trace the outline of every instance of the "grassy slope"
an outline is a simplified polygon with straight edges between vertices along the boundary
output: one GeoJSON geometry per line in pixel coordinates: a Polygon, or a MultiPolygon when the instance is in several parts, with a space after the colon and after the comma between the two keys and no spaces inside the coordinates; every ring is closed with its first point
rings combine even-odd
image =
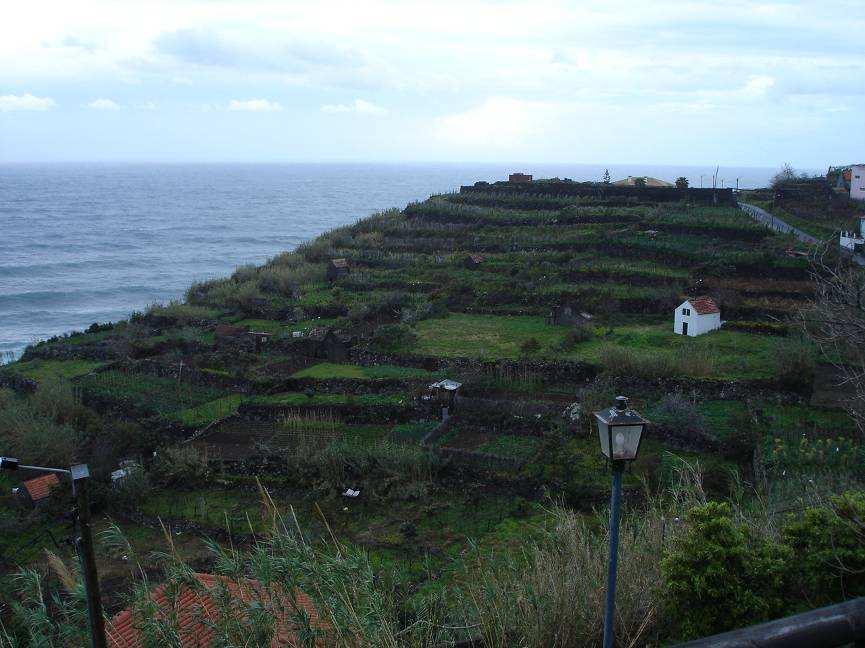
{"type": "MultiPolygon", "coordinates": [[[[264,348],[260,354],[214,348],[212,329],[218,320],[272,333],[279,342],[290,340],[293,331],[333,325],[361,335],[360,348],[376,349],[371,337],[384,324],[405,320],[417,336],[392,350],[394,354],[505,360],[521,358],[521,344],[533,337],[541,345],[533,360],[574,359],[605,366],[610,349],[633,355],[701,359],[700,377],[734,380],[772,377],[780,338],[721,330],[692,340],[671,333],[672,307],[696,279],[709,279],[738,301],[759,300],[745,290],[777,288],[794,293],[782,280],[764,277],[766,270],[802,269],[779,252],[791,242],[758,228],[734,209],[688,208],[683,206],[579,207],[565,214],[561,197],[534,197],[535,206],[515,206],[503,197],[454,196],[431,201],[420,216],[390,213],[328,235],[265,268],[279,277],[284,273],[291,290],[280,290],[278,281],[238,276],[204,295],[186,319],[150,328],[138,322],[135,337],[157,363],[176,367],[179,359],[216,377],[248,380],[248,393],[119,370],[81,378],[101,364],[84,358],[88,345],[130,335],[131,323],[112,331],[78,335],[61,342],[81,349],[82,357],[71,361],[35,360],[8,368],[41,380],[56,374],[75,379],[85,392],[133,417],[156,416],[197,429],[236,412],[243,405],[259,405],[280,417],[286,408],[318,407],[333,413],[336,428],[348,439],[371,443],[391,437],[414,444],[436,425],[419,409],[410,423],[349,425],[338,420],[343,408],[414,408],[408,384],[382,387],[377,381],[421,381],[440,377],[440,373],[391,365],[336,364],[319,360],[298,362],[286,350],[264,348]],[[546,313],[563,299],[574,299],[598,315],[593,338],[563,352],[559,347],[569,328],[546,324],[546,313]],[[330,286],[322,275],[327,258],[350,258],[353,272],[330,286]],[[384,308],[384,320],[364,320],[366,308],[397,295],[404,299],[398,308],[384,308]],[[488,258],[478,270],[462,267],[467,252],[483,252],[488,258]],[[497,205],[459,211],[447,205],[460,199],[497,205]],[[281,380],[307,380],[314,386],[301,394],[281,380]],[[444,304],[444,314],[423,314],[422,306],[444,304]],[[283,376],[271,367],[281,364],[287,367],[283,376]],[[341,387],[355,381],[358,393],[341,387]],[[577,214],[568,224],[553,222],[577,214]],[[175,343],[192,340],[201,348],[175,343]]],[[[365,492],[361,499],[348,503],[329,485],[318,491],[291,492],[291,476],[262,475],[275,490],[280,507],[294,506],[305,528],[315,536],[326,534],[315,506],[320,504],[337,536],[370,549],[378,566],[412,573],[417,592],[436,585],[430,571],[445,581],[459,578],[470,538],[493,545],[531,534],[534,511],[527,514],[510,490],[503,494],[478,477],[470,489],[441,483],[435,489],[383,500],[365,492]],[[417,540],[406,540],[401,530],[408,521],[419,531],[417,540]],[[421,553],[430,563],[428,572],[417,567],[421,553]]],[[[205,534],[224,525],[226,513],[233,526],[263,528],[256,491],[232,489],[237,477],[194,491],[170,488],[142,505],[148,515],[202,524],[205,534]]],[[[781,431],[850,435],[849,421],[840,414],[801,406],[779,408],[769,403],[761,420],[770,425],[767,437],[781,431]]],[[[546,439],[506,434],[485,437],[466,427],[441,440],[495,454],[532,460],[546,439]]],[[[568,459],[567,470],[584,477],[587,491],[607,489],[606,469],[598,457],[595,439],[569,430],[561,451],[568,459]]],[[[488,376],[466,371],[465,375],[448,374],[474,388],[489,379],[505,390],[542,403],[555,388],[542,375],[488,376]]],[[[633,487],[640,476],[663,482],[673,469],[664,443],[650,438],[628,484],[633,487]]],[[[734,419],[748,410],[745,403],[709,399],[698,405],[712,432],[722,438],[731,433],[734,419]]],[[[792,310],[796,300],[760,303],[749,320],[792,310]]],[[[735,466],[719,457],[701,458],[722,470],[735,466]]],[[[558,387],[569,399],[576,389],[570,384],[558,387]]],[[[678,377],[688,377],[693,371],[683,362],[678,377]]],[[[191,542],[190,552],[201,558],[201,548],[191,542]]],[[[141,530],[142,545],[155,539],[141,530]]]]}

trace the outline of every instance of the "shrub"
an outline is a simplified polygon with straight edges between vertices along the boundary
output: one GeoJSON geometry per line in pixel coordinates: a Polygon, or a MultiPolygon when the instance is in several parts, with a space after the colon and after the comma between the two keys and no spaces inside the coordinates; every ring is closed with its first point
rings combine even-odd
{"type": "Polygon", "coordinates": [[[151,466],[150,474],[154,481],[166,486],[177,484],[187,486],[202,483],[209,475],[207,460],[197,449],[191,446],[171,446],[159,450],[151,466]]]}
{"type": "Polygon", "coordinates": [[[561,348],[566,351],[570,350],[579,344],[593,339],[595,334],[593,328],[585,324],[579,324],[570,329],[566,334],[561,344],[561,348]]]}
{"type": "Polygon", "coordinates": [[[701,412],[696,408],[696,404],[693,400],[689,399],[680,391],[676,391],[667,394],[662,398],[652,415],[653,422],[678,435],[685,437],[703,435],[707,434],[708,426],[701,412]]]}
{"type": "Polygon", "coordinates": [[[541,350],[541,346],[537,339],[532,336],[521,343],[520,348],[521,353],[525,355],[531,355],[536,353],[541,350]]]}
{"type": "Polygon", "coordinates": [[[865,492],[851,492],[831,499],[829,507],[810,507],[799,519],[791,520],[782,531],[783,538],[793,549],[798,559],[792,563],[794,586],[793,599],[807,602],[806,608],[817,607],[859,596],[865,595],[865,492]]]}
{"type": "Polygon", "coordinates": [[[815,365],[815,350],[813,344],[804,337],[789,337],[784,340],[775,353],[775,376],[780,387],[793,390],[800,390],[809,388],[813,384],[815,365]]]}
{"type": "Polygon", "coordinates": [[[782,615],[784,607],[785,574],[793,554],[788,547],[760,539],[750,538],[746,528],[733,522],[730,504],[712,502],[692,509],[686,517],[687,529],[675,548],[661,562],[666,587],[667,617],[676,623],[681,639],[696,638],[764,621],[782,615]]]}
{"type": "Polygon", "coordinates": [[[172,301],[165,305],[153,305],[149,307],[146,314],[149,319],[159,322],[166,322],[186,326],[197,323],[208,322],[214,318],[216,314],[212,309],[193,304],[176,301],[172,301]]]}
{"type": "Polygon", "coordinates": [[[417,340],[417,334],[408,326],[403,324],[389,324],[377,328],[372,337],[372,342],[375,348],[381,351],[389,352],[396,351],[410,345],[417,340]]]}

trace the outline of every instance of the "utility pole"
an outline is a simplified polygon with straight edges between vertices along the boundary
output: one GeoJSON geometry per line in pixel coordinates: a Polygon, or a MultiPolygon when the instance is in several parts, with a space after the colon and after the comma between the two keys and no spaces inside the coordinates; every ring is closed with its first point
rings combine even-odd
{"type": "Polygon", "coordinates": [[[78,535],[74,539],[74,544],[80,560],[86,593],[88,617],[92,648],[107,648],[103,613],[90,522],[90,512],[88,487],[90,475],[87,464],[77,464],[68,469],[21,465],[17,458],[7,457],[0,457],[0,470],[15,471],[19,470],[65,475],[71,478],[73,495],[76,500],[75,514],[78,527],[78,535]]]}
{"type": "Polygon", "coordinates": [[[89,494],[88,490],[90,474],[87,464],[79,464],[71,467],[71,474],[73,490],[77,505],[78,536],[74,541],[80,560],[85,586],[92,646],[94,648],[106,648],[104,620],[101,599],[90,521],[89,494]]]}

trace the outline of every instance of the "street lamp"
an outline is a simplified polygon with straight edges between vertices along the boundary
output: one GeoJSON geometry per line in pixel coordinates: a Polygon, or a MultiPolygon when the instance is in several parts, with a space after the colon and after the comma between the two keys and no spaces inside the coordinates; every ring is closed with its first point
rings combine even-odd
{"type": "Polygon", "coordinates": [[[86,464],[74,465],[67,469],[22,465],[18,458],[0,457],[0,470],[16,471],[21,470],[67,475],[71,478],[73,495],[76,500],[76,515],[79,535],[73,541],[81,563],[85,587],[88,610],[88,617],[92,648],[106,648],[105,630],[92,536],[90,526],[90,511],[88,494],[89,470],[86,464]]]}
{"type": "Polygon", "coordinates": [[[627,462],[633,461],[637,456],[645,427],[647,423],[638,413],[628,407],[628,398],[618,395],[614,406],[594,413],[597,422],[601,451],[610,460],[613,476],[611,499],[610,526],[609,565],[607,583],[603,648],[613,648],[613,628],[615,601],[615,596],[622,473],[627,462]]]}

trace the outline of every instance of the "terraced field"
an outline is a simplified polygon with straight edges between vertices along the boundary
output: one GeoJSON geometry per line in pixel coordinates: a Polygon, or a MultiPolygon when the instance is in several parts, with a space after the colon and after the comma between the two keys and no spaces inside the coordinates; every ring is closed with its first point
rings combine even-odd
{"type": "Polygon", "coordinates": [[[535,193],[512,194],[480,188],[438,196],[340,228],[258,267],[240,267],[232,277],[192,286],[184,302],[155,307],[126,321],[31,346],[22,361],[1,371],[14,399],[56,378],[70,381],[86,405],[108,421],[133,425],[139,436],[115,434],[100,447],[96,431],[83,453],[99,450],[105,471],[131,455],[141,459],[159,489],[130,516],[127,505],[107,509],[125,520],[163,518],[191,525],[198,537],[218,532],[221,519],[259,531],[255,478],[271,489],[282,505],[310,513],[303,528],[315,538],[326,534],[319,518],[323,508],[343,540],[369,549],[378,564],[405,571],[418,592],[460,577],[462,557],[472,538],[492,545],[530,535],[545,496],[586,512],[607,497],[607,473],[596,446],[590,413],[623,392],[652,422],[642,456],[625,479],[630,490],[642,481],[660,487],[669,482],[675,463],[700,457],[708,488],[723,494],[732,486],[731,469],[750,476],[758,456],[768,474],[786,479],[825,450],[823,440],[832,439],[848,462],[860,456],[852,422],[842,412],[809,406],[814,351],[786,321],[813,293],[806,259],[794,254],[796,241],[756,225],[734,207],[673,203],[648,204],[550,195],[539,184],[535,193]],[[709,294],[720,304],[724,328],[694,339],[672,333],[673,310],[686,296],[709,294]],[[591,316],[578,324],[557,324],[552,312],[564,304],[591,316]],[[446,378],[461,383],[456,398],[430,386],[446,378]],[[153,451],[176,462],[177,475],[158,465],[153,451]],[[361,490],[361,499],[349,503],[341,496],[346,488],[361,490]],[[346,259],[348,271],[328,272],[333,259],[346,259]]]}

